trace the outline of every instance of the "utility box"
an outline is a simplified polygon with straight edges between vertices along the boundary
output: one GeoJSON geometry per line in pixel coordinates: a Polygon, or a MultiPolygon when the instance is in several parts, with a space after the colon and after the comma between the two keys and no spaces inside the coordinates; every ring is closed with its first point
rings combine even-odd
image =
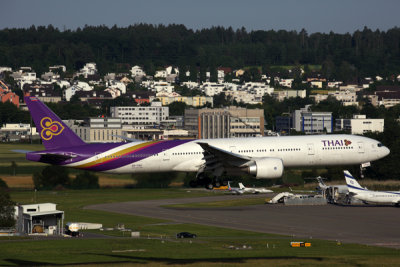
{"type": "Polygon", "coordinates": [[[131,237],[134,238],[140,238],[140,232],[138,231],[134,232],[131,232],[131,237]]]}

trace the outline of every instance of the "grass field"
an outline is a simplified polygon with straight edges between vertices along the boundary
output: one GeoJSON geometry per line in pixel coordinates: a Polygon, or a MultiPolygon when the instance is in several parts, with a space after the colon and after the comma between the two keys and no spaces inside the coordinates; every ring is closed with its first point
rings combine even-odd
{"type": "MultiPolygon", "coordinates": [[[[190,224],[174,224],[163,220],[105,212],[81,209],[88,204],[170,198],[208,196],[216,193],[203,191],[190,191],[179,189],[102,189],[94,190],[39,191],[35,194],[30,191],[11,191],[12,200],[20,203],[45,202],[52,202],[58,204],[57,208],[65,211],[65,221],[80,221],[102,223],[104,227],[113,227],[118,224],[123,223],[125,227],[141,232],[142,239],[135,239],[122,236],[121,232],[110,232],[108,237],[92,239],[80,238],[56,239],[20,239],[0,238],[0,265],[45,265],[80,264],[84,265],[101,264],[105,266],[116,265],[144,264],[150,266],[198,265],[202,266],[241,265],[250,266],[256,264],[278,266],[303,266],[307,265],[326,266],[394,266],[400,262],[399,250],[351,244],[338,244],[331,241],[315,240],[300,240],[289,237],[190,224]],[[175,234],[181,231],[189,231],[197,234],[199,238],[192,240],[176,240],[175,234]],[[311,248],[293,248],[289,246],[290,241],[309,241],[313,244],[311,248]]],[[[210,205],[218,205],[217,201],[210,205]]],[[[99,231],[90,232],[103,233],[99,231]]]]}

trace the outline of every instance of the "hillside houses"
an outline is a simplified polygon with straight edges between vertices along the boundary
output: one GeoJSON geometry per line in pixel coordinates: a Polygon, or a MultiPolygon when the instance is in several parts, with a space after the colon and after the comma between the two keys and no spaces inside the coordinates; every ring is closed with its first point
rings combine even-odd
{"type": "MultiPolygon", "coordinates": [[[[39,75],[28,66],[22,67],[15,71],[8,67],[0,67],[0,74],[7,71],[25,95],[36,96],[45,102],[71,101],[72,97],[100,106],[103,101],[123,97],[134,105],[149,105],[152,101],[157,99],[164,105],[168,105],[174,102],[183,102],[190,106],[201,107],[205,105],[212,106],[215,97],[224,97],[232,103],[245,104],[262,104],[266,95],[273,97],[278,101],[283,101],[288,98],[313,98],[316,104],[331,97],[342,103],[343,106],[358,106],[362,95],[375,106],[391,107],[400,103],[400,91],[398,87],[391,87],[377,86],[376,91],[365,91],[375,80],[386,79],[381,77],[365,78],[349,83],[336,80],[332,81],[326,79],[319,72],[313,72],[306,75],[302,69],[293,72],[287,71],[283,76],[279,72],[267,73],[260,73],[261,80],[245,82],[246,68],[234,70],[228,67],[220,67],[213,70],[206,68],[204,73],[200,73],[200,68],[186,68],[182,70],[175,66],[168,66],[158,69],[153,77],[147,75],[145,70],[140,65],[128,66],[123,73],[109,73],[104,76],[100,75],[95,62],[89,62],[73,73],[67,71],[66,67],[62,65],[49,66],[49,70],[39,75]],[[294,79],[296,73],[301,76],[301,81],[294,79]],[[180,71],[184,71],[184,75],[179,76],[180,71]],[[189,73],[197,70],[198,74],[189,73]],[[193,82],[190,77],[197,77],[193,82]],[[214,82],[210,81],[212,75],[214,82]],[[180,83],[179,78],[183,79],[180,83]]],[[[15,94],[10,94],[9,90],[1,90],[1,102],[8,101],[17,104],[22,100],[15,94]]]]}

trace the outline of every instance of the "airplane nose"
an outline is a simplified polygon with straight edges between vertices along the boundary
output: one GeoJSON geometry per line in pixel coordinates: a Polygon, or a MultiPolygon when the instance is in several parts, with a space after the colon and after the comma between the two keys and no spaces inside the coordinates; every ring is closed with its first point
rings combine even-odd
{"type": "Polygon", "coordinates": [[[384,147],[383,153],[383,157],[384,157],[390,154],[390,149],[386,147],[384,147]]]}

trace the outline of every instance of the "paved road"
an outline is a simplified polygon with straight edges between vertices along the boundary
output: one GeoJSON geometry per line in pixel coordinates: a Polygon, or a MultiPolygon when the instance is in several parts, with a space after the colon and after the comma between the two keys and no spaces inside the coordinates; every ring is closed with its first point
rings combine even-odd
{"type": "Polygon", "coordinates": [[[158,218],[184,223],[193,223],[259,232],[308,237],[331,240],[339,240],[343,242],[348,242],[400,248],[400,232],[399,228],[400,214],[400,209],[393,207],[349,207],[331,205],[315,206],[256,205],[241,207],[217,208],[194,208],[176,209],[159,207],[163,205],[198,202],[219,201],[244,197],[255,197],[251,195],[244,196],[222,196],[176,199],[169,199],[116,203],[92,205],[85,208],[158,218]]]}

